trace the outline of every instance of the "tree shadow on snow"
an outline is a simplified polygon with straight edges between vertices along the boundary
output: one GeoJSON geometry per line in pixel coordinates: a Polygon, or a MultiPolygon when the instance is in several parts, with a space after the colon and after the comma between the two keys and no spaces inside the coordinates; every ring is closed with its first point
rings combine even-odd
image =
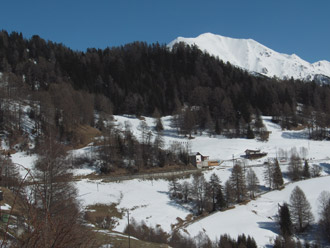
{"type": "Polygon", "coordinates": [[[285,179],[291,180],[290,177],[289,172],[282,172],[282,176],[284,180],[285,179]]]}
{"type": "Polygon", "coordinates": [[[167,191],[158,191],[160,190],[156,191],[159,193],[168,195],[170,198],[170,193],[167,191]]]}
{"type": "Polygon", "coordinates": [[[184,139],[185,137],[181,135],[180,136],[176,130],[164,130],[163,132],[163,136],[174,138],[179,138],[184,139]]]}
{"type": "Polygon", "coordinates": [[[320,163],[320,165],[325,173],[330,174],[330,164],[328,163],[320,163]]]}
{"type": "Polygon", "coordinates": [[[176,200],[175,199],[171,199],[170,196],[169,192],[165,191],[156,191],[159,193],[168,195],[169,199],[169,202],[168,200],[167,205],[174,207],[179,210],[183,211],[187,212],[185,211],[191,212],[191,210],[184,206],[176,200]]]}
{"type": "Polygon", "coordinates": [[[283,132],[281,136],[286,139],[308,139],[308,133],[306,132],[292,132],[287,131],[283,132]]]}
{"type": "Polygon", "coordinates": [[[262,192],[269,192],[271,189],[268,187],[264,185],[260,185],[259,187],[259,191],[262,192]]]}
{"type": "Polygon", "coordinates": [[[320,245],[320,247],[330,247],[330,245],[329,241],[326,240],[322,233],[322,231],[318,225],[314,223],[309,227],[307,231],[299,234],[296,234],[296,237],[301,240],[307,241],[312,243],[316,243],[320,245]]]}
{"type": "Polygon", "coordinates": [[[258,227],[264,229],[269,230],[277,234],[278,234],[279,231],[277,223],[273,221],[274,222],[258,222],[256,223],[260,226],[258,227]]]}

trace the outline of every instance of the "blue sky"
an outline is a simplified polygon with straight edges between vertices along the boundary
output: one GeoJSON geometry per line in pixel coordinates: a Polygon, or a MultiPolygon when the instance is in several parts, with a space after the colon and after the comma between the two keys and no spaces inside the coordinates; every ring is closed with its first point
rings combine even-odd
{"type": "Polygon", "coordinates": [[[202,33],[209,32],[235,38],[251,38],[279,52],[290,54],[294,53],[311,63],[320,60],[330,60],[330,1],[326,0],[228,0],[165,0],[78,0],[28,0],[6,0],[1,2],[0,29],[22,32],[24,36],[29,38],[36,33],[44,39],[62,43],[75,50],[84,50],[89,47],[102,48],[121,45],[138,40],[150,43],[157,42],[162,44],[167,43],[179,36],[188,37],[195,37],[202,33]]]}

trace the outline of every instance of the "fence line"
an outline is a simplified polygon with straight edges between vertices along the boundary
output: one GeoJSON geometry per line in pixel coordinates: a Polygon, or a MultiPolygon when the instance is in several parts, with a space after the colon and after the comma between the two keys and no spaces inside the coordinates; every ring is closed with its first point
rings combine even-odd
{"type": "Polygon", "coordinates": [[[192,174],[202,171],[199,169],[191,169],[189,170],[183,170],[167,172],[150,173],[146,174],[139,174],[129,175],[123,176],[109,177],[103,179],[110,182],[127,180],[138,179],[147,179],[158,178],[174,176],[181,175],[185,175],[192,174]]]}

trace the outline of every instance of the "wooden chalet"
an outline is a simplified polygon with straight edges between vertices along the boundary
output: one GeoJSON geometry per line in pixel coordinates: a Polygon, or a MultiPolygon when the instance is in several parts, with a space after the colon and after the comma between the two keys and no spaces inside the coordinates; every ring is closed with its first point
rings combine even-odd
{"type": "Polygon", "coordinates": [[[196,166],[197,168],[202,169],[204,167],[208,166],[208,164],[209,156],[203,156],[201,153],[197,152],[195,153],[193,153],[189,155],[190,163],[191,161],[192,165],[196,166]]]}
{"type": "Polygon", "coordinates": [[[211,167],[209,166],[217,166],[219,165],[219,161],[217,161],[209,160],[209,156],[203,156],[201,153],[197,152],[189,155],[189,159],[192,165],[193,165],[199,169],[211,167]]]}
{"type": "Polygon", "coordinates": [[[267,153],[263,152],[262,152],[259,150],[252,150],[249,149],[245,150],[245,155],[246,153],[245,157],[249,159],[255,159],[263,157],[267,155],[267,153]]]}

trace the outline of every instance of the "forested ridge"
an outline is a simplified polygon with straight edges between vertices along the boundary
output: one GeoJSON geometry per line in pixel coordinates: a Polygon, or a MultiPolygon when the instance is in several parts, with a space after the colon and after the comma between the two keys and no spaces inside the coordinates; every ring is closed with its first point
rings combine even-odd
{"type": "MultiPolygon", "coordinates": [[[[274,116],[274,120],[281,122],[283,128],[290,128],[296,126],[300,123],[306,124],[306,117],[314,116],[313,125],[317,123],[319,127],[324,128],[330,124],[330,87],[312,82],[303,82],[295,80],[281,80],[250,75],[249,73],[202,52],[195,46],[190,47],[182,43],[175,45],[171,50],[165,45],[136,42],[118,47],[110,47],[103,50],[91,48],[84,52],[71,50],[63,45],[44,40],[36,35],[29,39],[25,39],[21,34],[14,32],[10,34],[3,30],[0,34],[0,72],[16,75],[14,80],[22,82],[29,91],[45,92],[65,100],[68,89],[100,96],[104,96],[108,99],[106,105],[115,114],[130,114],[150,116],[156,111],[163,115],[169,115],[176,114],[185,106],[193,112],[192,122],[196,128],[204,129],[208,128],[219,134],[228,134],[228,130],[235,129],[235,136],[247,136],[250,124],[254,117],[261,114],[274,116]],[[297,113],[297,107],[300,102],[302,107],[297,113]]],[[[83,121],[92,121],[91,117],[83,121]]]]}

